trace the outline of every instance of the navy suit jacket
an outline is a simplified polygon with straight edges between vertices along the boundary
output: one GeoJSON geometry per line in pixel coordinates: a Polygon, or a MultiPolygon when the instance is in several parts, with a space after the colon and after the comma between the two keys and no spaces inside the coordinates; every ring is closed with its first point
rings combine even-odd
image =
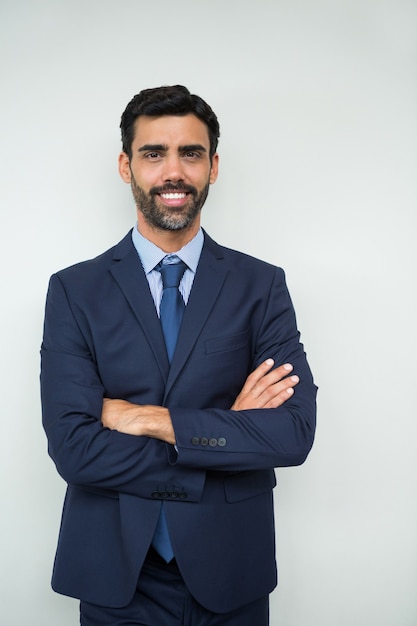
{"type": "Polygon", "coordinates": [[[276,584],[276,575],[272,489],[275,484],[274,467],[302,464],[312,446],[315,427],[315,387],[297,331],[294,311],[281,269],[215,243],[207,234],[171,366],[168,361],[162,332],[148,283],[129,233],[118,245],[98,257],[52,275],[48,292],[43,342],[41,382],[44,426],[48,438],[50,455],[68,486],[64,505],[52,583],[55,591],[97,604],[118,607],[131,602],[138,576],[154,533],[162,500],[177,561],[189,590],[201,604],[212,611],[226,612],[269,593],[276,584]],[[100,421],[103,397],[124,399],[134,403],[166,406],[170,409],[178,449],[159,440],[123,434],[103,427],[100,421]],[[290,361],[300,379],[293,396],[280,408],[234,411],[230,409],[248,374],[269,356],[275,359],[276,366],[290,361]]]}

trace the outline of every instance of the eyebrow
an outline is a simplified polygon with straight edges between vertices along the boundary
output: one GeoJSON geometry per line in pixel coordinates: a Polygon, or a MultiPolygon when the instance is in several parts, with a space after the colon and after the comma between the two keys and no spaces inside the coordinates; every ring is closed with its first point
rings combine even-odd
{"type": "MultiPolygon", "coordinates": [[[[167,152],[169,148],[166,144],[145,144],[138,148],[138,152],[153,151],[158,151],[167,152]]],[[[179,146],[178,149],[179,152],[198,151],[206,153],[207,149],[203,145],[199,144],[190,144],[188,145],[179,146]]]]}
{"type": "Polygon", "coordinates": [[[144,145],[138,148],[138,152],[151,151],[166,151],[168,150],[168,146],[163,144],[144,144],[144,145]]]}
{"type": "Polygon", "coordinates": [[[189,145],[179,146],[179,151],[181,152],[194,151],[198,151],[206,153],[207,151],[205,147],[203,145],[199,144],[191,144],[189,145]]]}

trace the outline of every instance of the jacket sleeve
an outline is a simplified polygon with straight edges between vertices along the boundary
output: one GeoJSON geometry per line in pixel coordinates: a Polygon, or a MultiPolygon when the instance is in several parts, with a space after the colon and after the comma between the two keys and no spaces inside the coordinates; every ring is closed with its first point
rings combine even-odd
{"type": "Polygon", "coordinates": [[[293,365],[293,374],[297,374],[301,380],[294,389],[294,394],[280,408],[236,411],[214,407],[201,410],[190,408],[170,408],[176,438],[178,455],[170,453],[171,462],[178,465],[214,470],[239,471],[298,465],[304,462],[313,444],[316,422],[316,398],[317,388],[314,383],[297,327],[294,309],[286,286],[284,273],[280,268],[276,268],[261,324],[254,334],[256,338],[252,369],[256,368],[262,361],[269,357],[274,358],[276,367],[288,362],[293,365]]]}
{"type": "MultiPolygon", "coordinates": [[[[104,391],[94,353],[94,342],[80,322],[80,314],[74,315],[74,304],[68,300],[67,293],[59,275],[54,275],[50,281],[46,304],[44,331],[41,353],[41,392],[43,425],[48,439],[48,449],[59,473],[67,483],[102,492],[107,490],[126,493],[151,498],[156,486],[167,471],[166,445],[162,442],[154,439],[123,434],[103,427],[100,421],[104,391]]],[[[188,489],[190,501],[200,496],[205,472],[196,470],[193,474],[193,479],[188,489]]],[[[181,480],[181,470],[176,473],[181,480]]],[[[189,470],[183,469],[184,474],[189,474],[189,470]]]]}

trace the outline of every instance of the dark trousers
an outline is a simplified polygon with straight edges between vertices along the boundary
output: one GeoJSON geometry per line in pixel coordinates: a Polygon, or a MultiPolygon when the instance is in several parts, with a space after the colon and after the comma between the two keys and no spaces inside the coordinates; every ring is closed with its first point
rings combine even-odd
{"type": "Polygon", "coordinates": [[[121,608],[115,608],[103,607],[84,602],[80,602],[81,626],[269,626],[269,600],[268,596],[244,606],[230,613],[224,614],[213,613],[202,607],[191,595],[187,589],[175,561],[167,564],[151,549],[145,562],[140,575],[136,592],[134,597],[128,606],[121,608]]]}

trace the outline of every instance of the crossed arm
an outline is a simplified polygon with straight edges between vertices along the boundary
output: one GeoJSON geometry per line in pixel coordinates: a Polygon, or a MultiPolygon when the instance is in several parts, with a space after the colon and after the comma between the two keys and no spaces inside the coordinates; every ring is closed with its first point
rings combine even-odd
{"type": "MultiPolygon", "coordinates": [[[[101,419],[103,426],[126,434],[156,438],[171,444],[176,444],[174,431],[169,411],[166,407],[150,405],[137,405],[124,400],[104,398],[101,419]]],[[[275,408],[280,406],[293,395],[295,387],[299,381],[298,376],[290,376],[292,369],[292,364],[285,364],[275,369],[273,359],[267,359],[256,368],[247,378],[231,409],[236,411],[250,409],[275,408]]]]}

